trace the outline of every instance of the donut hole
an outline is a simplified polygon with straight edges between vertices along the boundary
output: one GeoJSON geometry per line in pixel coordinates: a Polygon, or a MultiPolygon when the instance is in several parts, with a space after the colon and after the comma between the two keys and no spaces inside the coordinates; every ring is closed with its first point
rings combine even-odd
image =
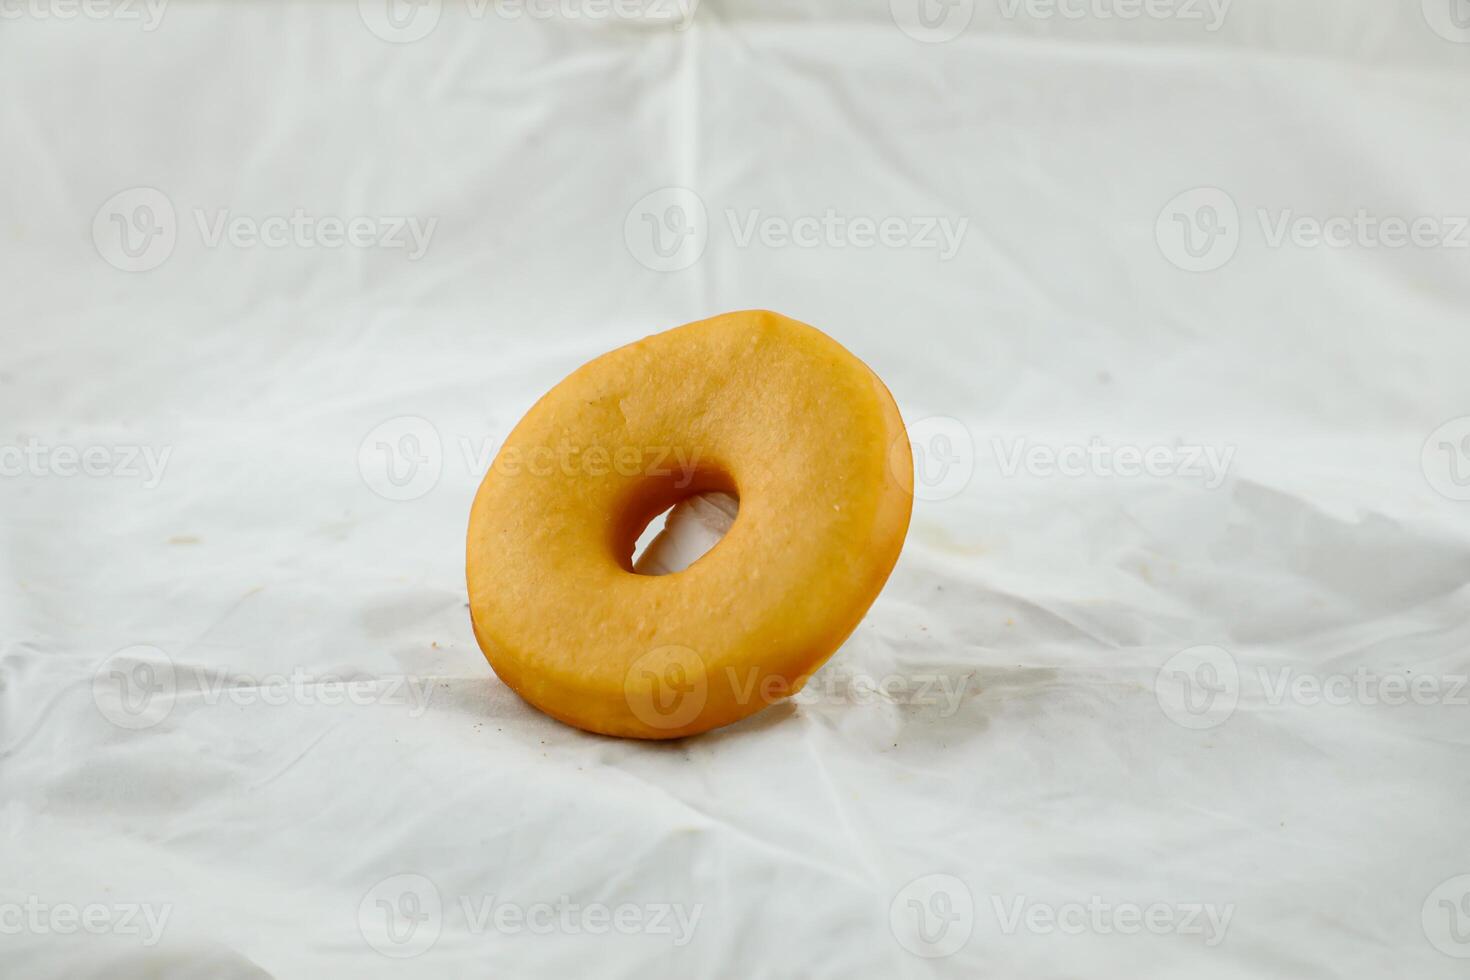
{"type": "Polygon", "coordinates": [[[739,504],[737,495],[721,491],[709,491],[690,495],[674,503],[650,520],[639,535],[633,549],[632,569],[636,574],[657,576],[683,571],[708,552],[724,537],[738,514],[739,504]]]}
{"type": "Polygon", "coordinates": [[[728,469],[709,460],[696,468],[664,469],[627,483],[620,499],[613,505],[614,515],[608,526],[612,557],[626,572],[644,575],[664,575],[684,570],[713,548],[733,522],[739,506],[736,485],[728,469]]]}

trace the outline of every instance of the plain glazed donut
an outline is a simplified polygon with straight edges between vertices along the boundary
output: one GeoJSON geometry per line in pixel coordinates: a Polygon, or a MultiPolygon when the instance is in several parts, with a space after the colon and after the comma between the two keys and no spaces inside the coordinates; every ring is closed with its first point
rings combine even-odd
{"type": "Polygon", "coordinates": [[[910,521],[913,461],[897,406],[877,375],[838,343],[810,326],[768,311],[744,311],[692,323],[612,351],[582,366],[540,399],[508,436],[477,492],[469,521],[466,574],[475,638],[497,675],[531,705],[570,725],[608,735],[658,739],[684,736],[723,726],[796,692],[857,626],[896,563],[910,521]],[[685,570],[661,576],[635,574],[631,556],[640,533],[654,517],[683,498],[718,490],[738,497],[738,514],[724,539],[685,570]]]}

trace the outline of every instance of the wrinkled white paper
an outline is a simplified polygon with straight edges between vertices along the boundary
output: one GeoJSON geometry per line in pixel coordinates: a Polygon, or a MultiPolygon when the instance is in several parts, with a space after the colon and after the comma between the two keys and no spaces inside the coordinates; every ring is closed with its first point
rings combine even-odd
{"type": "Polygon", "coordinates": [[[353,2],[90,4],[25,0],[0,24],[0,585],[0,973],[7,977],[1408,977],[1459,978],[1470,961],[1470,767],[1470,501],[1465,145],[1467,35],[1447,3],[723,3],[645,6],[353,2]],[[464,532],[474,488],[513,424],[541,394],[591,356],[690,319],[752,306],[776,309],[827,330],[886,380],[913,429],[920,495],[903,558],[863,624],[799,696],[727,729],[671,745],[617,741],[577,732],[527,707],[493,677],[470,632],[463,575],[464,532]]]}

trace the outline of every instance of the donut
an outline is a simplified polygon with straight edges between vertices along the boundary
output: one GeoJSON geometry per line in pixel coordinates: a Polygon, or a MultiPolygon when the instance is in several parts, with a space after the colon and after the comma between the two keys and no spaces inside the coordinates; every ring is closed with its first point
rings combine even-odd
{"type": "Polygon", "coordinates": [[[798,691],[859,624],[897,562],[911,516],[913,463],[901,416],[888,389],[867,366],[822,331],[770,311],[741,311],[686,324],[601,355],[572,373],[536,402],[503,443],[474,497],[468,528],[467,581],[473,633],[495,673],[524,700],[554,718],[589,732],[644,739],[675,739],[727,725],[798,691]],[[634,545],[651,520],[682,500],[718,492],[739,501],[733,523],[712,550],[672,575],[639,574],[634,567],[634,545]]]}

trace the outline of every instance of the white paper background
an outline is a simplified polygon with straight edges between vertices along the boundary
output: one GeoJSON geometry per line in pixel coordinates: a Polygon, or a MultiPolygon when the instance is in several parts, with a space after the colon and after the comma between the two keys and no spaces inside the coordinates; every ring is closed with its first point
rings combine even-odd
{"type": "Polygon", "coordinates": [[[963,0],[951,7],[872,3],[704,3],[688,31],[612,18],[513,19],[454,0],[396,9],[416,42],[384,41],[386,5],[174,2],[163,10],[12,0],[0,25],[0,422],[0,575],[0,972],[7,977],[929,977],[1459,977],[1470,964],[1470,766],[1470,589],[1470,340],[1464,246],[1470,41],[1448,2],[1236,2],[1214,31],[1206,4],[1124,19],[1125,2],[1046,6],[963,0]],[[562,727],[519,702],[490,672],[469,631],[462,564],[465,517],[488,456],[532,400],[583,361],[620,343],[718,311],[768,306],[822,327],[879,371],[920,435],[923,496],[901,562],[867,618],[803,701],[675,745],[612,741],[562,727]],[[435,220],[427,249],[208,244],[222,212],[251,226],[301,207],[309,217],[435,220]],[[844,218],[967,221],[956,255],[920,247],[740,244],[752,213],[785,225],[829,210],[844,218]],[[579,912],[544,935],[474,921],[488,898],[534,916],[537,902],[698,913],[693,933],[590,934],[579,912]],[[1431,218],[1441,246],[1269,244],[1278,218],[1351,216],[1431,218]],[[1162,452],[1171,475],[1052,474],[1012,452],[1076,452],[1091,441],[1162,452]],[[676,203],[705,247],[661,272],[642,214],[677,220],[676,203]],[[1177,235],[1212,218],[1221,236],[1195,273],[1177,235]],[[369,706],[320,704],[329,676],[366,678],[369,706]],[[141,655],[176,691],[144,703],[131,685],[141,655]],[[427,460],[396,487],[378,442],[427,460]],[[114,220],[164,231],[130,261],[114,220]],[[1191,446],[1229,460],[1216,481],[1189,467],[1191,446]],[[957,703],[919,696],[924,678],[962,693],[957,703]],[[97,447],[87,476],[61,447],[97,447]],[[168,916],[158,937],[129,906],[168,916]],[[1154,906],[1159,935],[1127,917],[1154,906]]]}

